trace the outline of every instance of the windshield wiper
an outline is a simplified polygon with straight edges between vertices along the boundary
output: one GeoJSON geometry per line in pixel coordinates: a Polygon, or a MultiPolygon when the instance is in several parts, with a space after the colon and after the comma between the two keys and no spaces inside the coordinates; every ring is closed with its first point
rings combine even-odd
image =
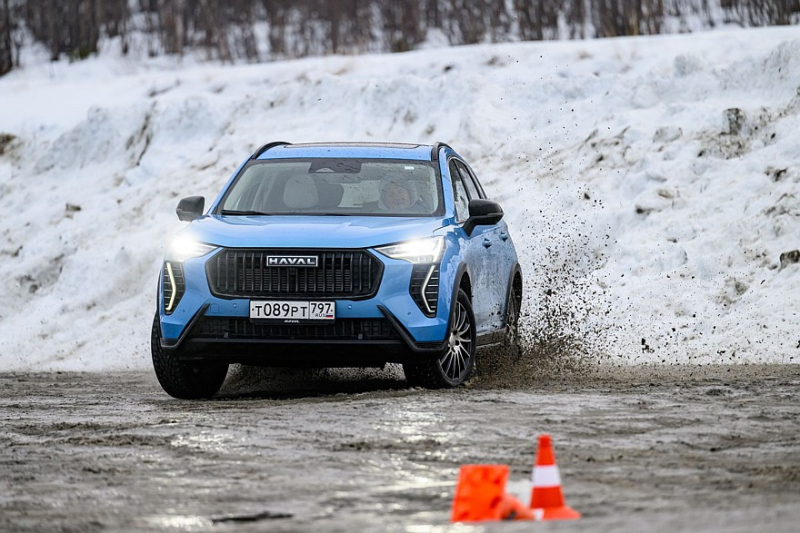
{"type": "Polygon", "coordinates": [[[219,213],[224,216],[226,215],[233,216],[271,216],[271,214],[254,210],[230,210],[224,209],[219,213]]]}

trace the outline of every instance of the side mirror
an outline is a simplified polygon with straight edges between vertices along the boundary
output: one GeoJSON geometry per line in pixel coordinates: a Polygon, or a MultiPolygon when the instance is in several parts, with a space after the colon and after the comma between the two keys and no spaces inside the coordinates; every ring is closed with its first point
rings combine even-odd
{"type": "Polygon", "coordinates": [[[176,213],[179,219],[180,220],[189,222],[203,215],[205,199],[201,196],[192,196],[181,199],[176,209],[176,213]]]}
{"type": "Polygon", "coordinates": [[[504,212],[499,204],[490,200],[482,199],[473,199],[468,204],[469,217],[465,222],[463,227],[467,235],[471,235],[475,227],[479,225],[492,225],[496,224],[503,218],[504,212]]]}

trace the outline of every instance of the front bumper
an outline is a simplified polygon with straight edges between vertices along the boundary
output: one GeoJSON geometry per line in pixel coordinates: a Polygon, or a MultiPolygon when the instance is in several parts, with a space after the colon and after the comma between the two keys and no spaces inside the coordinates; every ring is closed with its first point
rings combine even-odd
{"type": "Polygon", "coordinates": [[[400,322],[383,307],[384,319],[354,320],[339,320],[336,327],[304,326],[266,326],[249,324],[233,333],[227,331],[222,335],[208,326],[219,322],[241,324],[244,320],[207,317],[208,306],[203,306],[178,339],[161,339],[162,348],[175,351],[181,360],[217,360],[231,363],[258,364],[274,366],[379,366],[387,362],[400,363],[425,360],[439,355],[446,345],[445,341],[424,343],[416,342],[400,322]],[[357,323],[368,324],[372,335],[360,333],[348,334],[348,323],[352,325],[357,323]],[[325,338],[325,330],[339,330],[339,338],[325,338]],[[275,335],[257,334],[259,329],[281,330],[275,335]],[[317,337],[299,334],[302,329],[317,330],[317,337]]]}
{"type": "Polygon", "coordinates": [[[161,345],[164,349],[176,351],[182,359],[217,359],[235,362],[295,366],[317,362],[321,357],[325,366],[395,362],[423,359],[440,354],[446,345],[446,336],[452,292],[444,283],[446,267],[443,263],[436,314],[431,317],[425,315],[409,291],[413,265],[406,261],[390,259],[376,253],[384,267],[381,283],[374,296],[364,299],[336,299],[336,327],[290,326],[275,329],[252,323],[249,318],[249,298],[221,298],[213,295],[207,282],[205,263],[213,257],[213,253],[206,257],[186,260],[182,265],[185,287],[184,293],[170,314],[166,314],[163,293],[165,286],[163,274],[160,298],[161,345]]]}

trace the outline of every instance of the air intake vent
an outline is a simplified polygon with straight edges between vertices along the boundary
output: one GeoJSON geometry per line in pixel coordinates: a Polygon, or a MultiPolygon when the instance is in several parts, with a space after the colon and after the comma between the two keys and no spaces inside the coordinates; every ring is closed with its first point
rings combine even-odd
{"type": "Polygon", "coordinates": [[[215,296],[231,298],[246,297],[268,297],[339,298],[354,299],[371,297],[378,289],[384,265],[368,252],[361,250],[337,251],[311,250],[264,250],[224,249],[208,260],[206,264],[207,277],[211,291],[215,296]]]}
{"type": "Polygon", "coordinates": [[[428,264],[416,264],[413,268],[409,290],[413,299],[423,313],[427,316],[432,317],[436,315],[438,303],[440,266],[428,264]]]}

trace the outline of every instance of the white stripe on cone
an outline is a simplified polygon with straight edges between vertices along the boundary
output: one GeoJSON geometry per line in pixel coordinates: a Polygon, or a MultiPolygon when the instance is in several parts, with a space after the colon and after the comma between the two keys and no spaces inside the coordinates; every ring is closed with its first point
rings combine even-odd
{"type": "Polygon", "coordinates": [[[559,471],[556,465],[550,466],[535,466],[532,475],[532,482],[534,487],[552,487],[561,485],[561,481],[559,471]]]}

